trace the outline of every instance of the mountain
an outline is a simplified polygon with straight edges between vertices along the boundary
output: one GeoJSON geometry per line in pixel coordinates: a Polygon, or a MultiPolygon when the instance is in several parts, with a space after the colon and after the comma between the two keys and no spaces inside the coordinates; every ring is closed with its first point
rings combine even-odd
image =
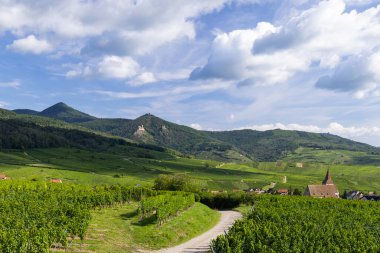
{"type": "Polygon", "coordinates": [[[39,112],[34,110],[26,109],[17,109],[12,111],[18,114],[34,115],[38,114],[39,112]]]}
{"type": "Polygon", "coordinates": [[[199,158],[210,159],[225,161],[248,161],[252,160],[242,153],[234,146],[209,136],[205,132],[199,131],[189,127],[180,125],[166,121],[151,114],[146,114],[133,120],[121,119],[99,119],[78,124],[81,126],[86,127],[94,130],[106,132],[115,135],[120,136],[140,142],[157,145],[176,150],[184,154],[195,156],[199,158]]]}
{"type": "MultiPolygon", "coordinates": [[[[107,134],[130,139],[140,143],[164,147],[175,150],[185,155],[211,160],[244,162],[255,161],[275,161],[284,158],[289,154],[301,148],[313,149],[316,157],[320,150],[340,150],[356,152],[363,152],[367,154],[380,154],[380,149],[334,135],[321,133],[311,133],[299,131],[277,130],[262,131],[248,130],[220,131],[201,131],[164,120],[151,114],[146,114],[135,119],[99,119],[77,110],[63,103],[59,103],[35,115],[18,115],[25,121],[31,121],[41,125],[56,126],[84,131],[94,131],[102,135],[107,134]]],[[[1,112],[9,117],[15,117],[6,112],[1,112]]]]}
{"type": "Polygon", "coordinates": [[[78,123],[96,120],[97,118],[88,114],[82,112],[73,108],[62,102],[60,102],[40,112],[32,110],[26,109],[16,109],[12,111],[18,114],[30,115],[33,115],[51,118],[61,120],[70,123],[78,123]]]}
{"type": "Polygon", "coordinates": [[[3,109],[0,109],[0,149],[11,150],[37,148],[53,148],[62,147],[77,148],[95,151],[107,151],[127,153],[135,157],[152,158],[157,156],[171,158],[173,157],[173,152],[158,146],[140,143],[135,143],[123,138],[116,136],[112,136],[102,132],[96,132],[80,126],[55,119],[33,115],[16,114],[15,112],[3,109]]]}
{"type": "Polygon", "coordinates": [[[334,135],[322,133],[310,133],[301,131],[277,130],[260,131],[250,130],[220,131],[199,131],[189,127],[183,126],[166,121],[150,114],[146,114],[133,120],[111,119],[107,119],[97,120],[80,123],[81,126],[100,131],[104,131],[111,134],[128,138],[140,142],[153,144],[177,150],[184,154],[191,155],[199,158],[226,161],[247,161],[251,160],[262,161],[275,161],[284,157],[289,153],[301,147],[319,150],[343,150],[370,153],[379,153],[380,149],[334,135]]]}
{"type": "Polygon", "coordinates": [[[38,113],[37,115],[61,120],[66,122],[73,123],[83,122],[90,121],[96,119],[96,117],[87,114],[79,111],[69,106],[64,103],[60,102],[38,113]]]}

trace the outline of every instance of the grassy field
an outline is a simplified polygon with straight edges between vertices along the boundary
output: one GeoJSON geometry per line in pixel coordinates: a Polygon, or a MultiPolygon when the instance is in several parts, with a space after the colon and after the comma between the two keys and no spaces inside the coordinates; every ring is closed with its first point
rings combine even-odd
{"type": "MultiPolygon", "coordinates": [[[[200,160],[173,156],[163,152],[151,151],[147,154],[139,153],[139,149],[130,149],[117,147],[111,150],[100,152],[64,148],[46,149],[38,149],[14,152],[0,152],[0,172],[12,178],[19,179],[42,180],[49,180],[53,178],[59,178],[69,182],[89,184],[109,183],[146,184],[152,184],[154,179],[160,174],[177,173],[187,173],[196,181],[201,188],[230,190],[235,189],[243,189],[267,186],[272,182],[276,183],[276,188],[299,188],[302,192],[307,184],[320,184],[329,167],[334,180],[340,191],[356,189],[364,191],[375,191],[380,192],[380,168],[374,164],[376,157],[371,157],[369,165],[361,164],[348,165],[343,163],[331,162],[332,157],[339,157],[338,153],[342,152],[352,159],[353,155],[348,151],[334,151],[330,150],[317,152],[313,157],[320,156],[321,162],[310,161],[310,153],[308,159],[304,158],[312,151],[306,149],[298,154],[292,154],[280,162],[247,163],[243,164],[200,160]],[[297,167],[296,163],[302,163],[302,167],[297,167]],[[285,175],[288,182],[283,183],[285,175]]],[[[360,160],[360,153],[356,153],[356,161],[360,160]]]]}
{"type": "Polygon", "coordinates": [[[304,148],[302,147],[297,149],[293,152],[287,154],[283,161],[298,162],[310,163],[331,164],[342,164],[367,165],[371,165],[380,166],[380,156],[375,154],[370,154],[363,152],[357,152],[345,150],[324,150],[312,148],[304,148]]]}
{"type": "Polygon", "coordinates": [[[138,203],[125,204],[127,205],[92,211],[92,219],[85,239],[81,246],[79,240],[72,243],[75,246],[73,250],[94,251],[98,253],[129,252],[137,252],[141,249],[158,249],[176,245],[186,241],[206,231],[212,227],[219,221],[220,215],[219,213],[197,202],[190,208],[176,217],[171,219],[166,223],[159,227],[154,221],[147,224],[142,224],[138,222],[138,216],[137,211],[138,203]]]}

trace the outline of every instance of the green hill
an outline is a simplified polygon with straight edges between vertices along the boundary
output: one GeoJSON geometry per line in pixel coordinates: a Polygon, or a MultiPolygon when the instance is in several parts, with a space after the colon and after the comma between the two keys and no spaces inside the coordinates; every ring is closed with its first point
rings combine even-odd
{"type": "Polygon", "coordinates": [[[246,130],[224,131],[199,131],[189,127],[183,126],[166,121],[150,114],[146,114],[133,120],[111,119],[106,119],[90,121],[78,124],[84,127],[132,139],[139,142],[155,144],[180,151],[182,153],[204,159],[210,159],[224,161],[247,161],[251,160],[262,161],[275,161],[284,158],[290,153],[301,147],[319,150],[342,150],[362,152],[373,154],[379,154],[379,149],[366,144],[361,143],[330,134],[301,132],[303,131],[274,130],[264,131],[246,130]]]}
{"type": "MultiPolygon", "coordinates": [[[[130,139],[142,143],[156,145],[175,150],[185,155],[204,159],[230,162],[268,161],[275,161],[286,158],[290,154],[301,148],[307,148],[308,155],[315,154],[317,159],[318,150],[341,150],[366,153],[371,155],[380,153],[380,149],[334,135],[319,133],[311,133],[299,131],[275,130],[264,131],[246,130],[224,131],[199,131],[189,127],[169,122],[150,114],[146,114],[133,120],[129,119],[99,119],[70,107],[63,103],[59,103],[37,114],[40,118],[34,115],[21,115],[24,120],[33,122],[40,121],[45,122],[47,118],[60,119],[53,124],[60,124],[60,127],[91,131],[95,131],[104,135],[104,133],[130,139]]],[[[10,117],[15,117],[6,113],[10,117]]],[[[50,127],[53,122],[49,122],[50,127]]]]}
{"type": "Polygon", "coordinates": [[[38,113],[37,115],[62,120],[69,123],[82,122],[90,121],[96,119],[96,117],[87,114],[79,111],[61,102],[60,102],[38,113]]]}
{"type": "Polygon", "coordinates": [[[320,182],[328,166],[334,172],[334,176],[340,189],[349,189],[378,190],[380,186],[372,180],[379,176],[380,157],[378,149],[365,144],[355,142],[329,134],[317,134],[293,131],[274,130],[265,132],[245,130],[218,132],[200,131],[163,120],[150,114],[144,115],[134,120],[114,119],[100,119],[74,124],[51,118],[33,115],[23,115],[10,111],[0,109],[0,171],[13,178],[61,178],[75,182],[127,182],[132,183],[151,182],[160,174],[187,173],[204,188],[215,189],[244,189],[264,186],[277,181],[277,187],[287,188],[291,186],[301,189],[307,184],[320,182]],[[285,175],[288,179],[288,183],[282,183],[285,175]],[[125,137],[131,138],[135,142],[129,142],[125,137]],[[111,136],[110,132],[123,137],[111,136]],[[179,150],[182,154],[175,152],[171,149],[179,150]],[[302,167],[298,167],[297,163],[303,163],[302,167]]]}
{"type": "Polygon", "coordinates": [[[299,131],[277,130],[260,131],[250,130],[222,131],[224,132],[207,132],[208,135],[221,141],[229,143],[235,146],[249,155],[256,160],[261,161],[274,161],[282,158],[301,147],[319,150],[342,150],[364,152],[374,154],[374,153],[379,154],[379,149],[367,144],[357,142],[334,135],[321,133],[311,133],[299,131]]]}
{"type": "Polygon", "coordinates": [[[40,148],[65,147],[75,147],[82,148],[99,149],[103,146],[107,146],[127,143],[124,140],[115,138],[109,138],[87,132],[74,129],[66,129],[55,127],[45,127],[29,122],[25,122],[15,119],[0,119],[0,132],[2,133],[0,136],[0,149],[17,149],[40,148]]]}
{"type": "MultiPolygon", "coordinates": [[[[232,145],[209,136],[207,133],[185,126],[180,125],[166,121],[151,114],[146,114],[133,120],[126,120],[122,121],[118,120],[113,120],[114,128],[106,130],[106,127],[103,127],[103,131],[113,134],[131,139],[140,142],[158,145],[173,149],[187,155],[194,156],[199,158],[224,161],[250,161],[250,159],[232,145]]],[[[105,121],[94,120],[96,121],[92,121],[79,124],[89,128],[98,130],[102,129],[98,125],[105,121]]],[[[109,126],[107,120],[104,125],[109,126]]]]}

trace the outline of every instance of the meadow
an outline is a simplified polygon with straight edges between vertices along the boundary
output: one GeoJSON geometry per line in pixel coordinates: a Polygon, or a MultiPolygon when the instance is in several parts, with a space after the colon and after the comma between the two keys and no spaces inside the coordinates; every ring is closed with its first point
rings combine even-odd
{"type": "MultiPolygon", "coordinates": [[[[45,181],[56,177],[67,182],[83,184],[97,184],[102,183],[113,184],[118,183],[134,185],[135,184],[150,185],[159,174],[188,174],[202,188],[213,190],[226,190],[268,187],[272,182],[276,182],[276,188],[297,188],[303,191],[307,184],[320,184],[328,168],[331,172],[335,183],[340,191],[357,189],[365,192],[372,191],[380,192],[380,180],[373,180],[380,177],[380,168],[374,164],[351,164],[331,162],[330,157],[337,157],[337,152],[351,152],[349,151],[323,151],[316,153],[305,151],[289,155],[281,161],[275,162],[228,163],[175,156],[168,153],[151,150],[140,153],[141,150],[122,147],[115,148],[103,151],[89,151],[73,148],[63,148],[33,149],[21,151],[0,151],[0,172],[14,179],[25,179],[37,181],[45,181]],[[302,167],[295,166],[302,161],[302,167]],[[282,182],[286,176],[286,183],[282,182]]],[[[351,160],[354,154],[357,161],[362,154],[355,152],[346,154],[351,160]]],[[[371,161],[375,161],[378,156],[373,156],[371,161]]]]}
{"type": "Polygon", "coordinates": [[[92,218],[85,238],[82,242],[78,239],[73,243],[72,252],[81,249],[85,251],[93,251],[105,253],[120,252],[135,252],[139,250],[153,250],[173,246],[184,242],[206,231],[215,225],[219,221],[220,214],[204,205],[197,203],[177,217],[172,218],[167,222],[160,226],[153,222],[141,225],[138,221],[138,214],[136,210],[139,208],[138,202],[133,202],[126,205],[117,206],[98,210],[91,211],[92,218]]]}

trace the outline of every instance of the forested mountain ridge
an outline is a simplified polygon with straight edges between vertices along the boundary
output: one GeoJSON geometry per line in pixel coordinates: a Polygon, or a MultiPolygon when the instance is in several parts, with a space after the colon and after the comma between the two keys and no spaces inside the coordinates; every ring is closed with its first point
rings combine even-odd
{"type": "Polygon", "coordinates": [[[0,149],[17,149],[40,148],[67,147],[72,147],[98,149],[104,146],[109,146],[119,144],[126,144],[125,140],[113,138],[109,138],[92,133],[78,130],[76,129],[66,129],[55,127],[43,127],[34,123],[21,121],[16,119],[0,119],[0,149]]]}
{"type": "MultiPolygon", "coordinates": [[[[47,117],[58,118],[71,123],[64,123],[65,127],[69,128],[88,129],[126,138],[133,140],[137,142],[156,145],[176,150],[184,154],[194,156],[199,158],[226,161],[275,161],[284,157],[287,153],[292,152],[301,147],[312,148],[320,150],[341,150],[356,151],[374,154],[378,154],[380,149],[366,144],[357,142],[334,135],[323,133],[311,133],[299,131],[277,130],[262,131],[250,130],[218,131],[201,131],[185,126],[176,124],[162,119],[151,114],[146,114],[135,119],[99,119],[74,109],[62,103],[59,103],[43,111],[47,117]]],[[[22,118],[29,117],[30,120],[36,121],[37,117],[33,115],[22,115],[22,118]]],[[[44,116],[39,118],[46,119],[44,116]]]]}

